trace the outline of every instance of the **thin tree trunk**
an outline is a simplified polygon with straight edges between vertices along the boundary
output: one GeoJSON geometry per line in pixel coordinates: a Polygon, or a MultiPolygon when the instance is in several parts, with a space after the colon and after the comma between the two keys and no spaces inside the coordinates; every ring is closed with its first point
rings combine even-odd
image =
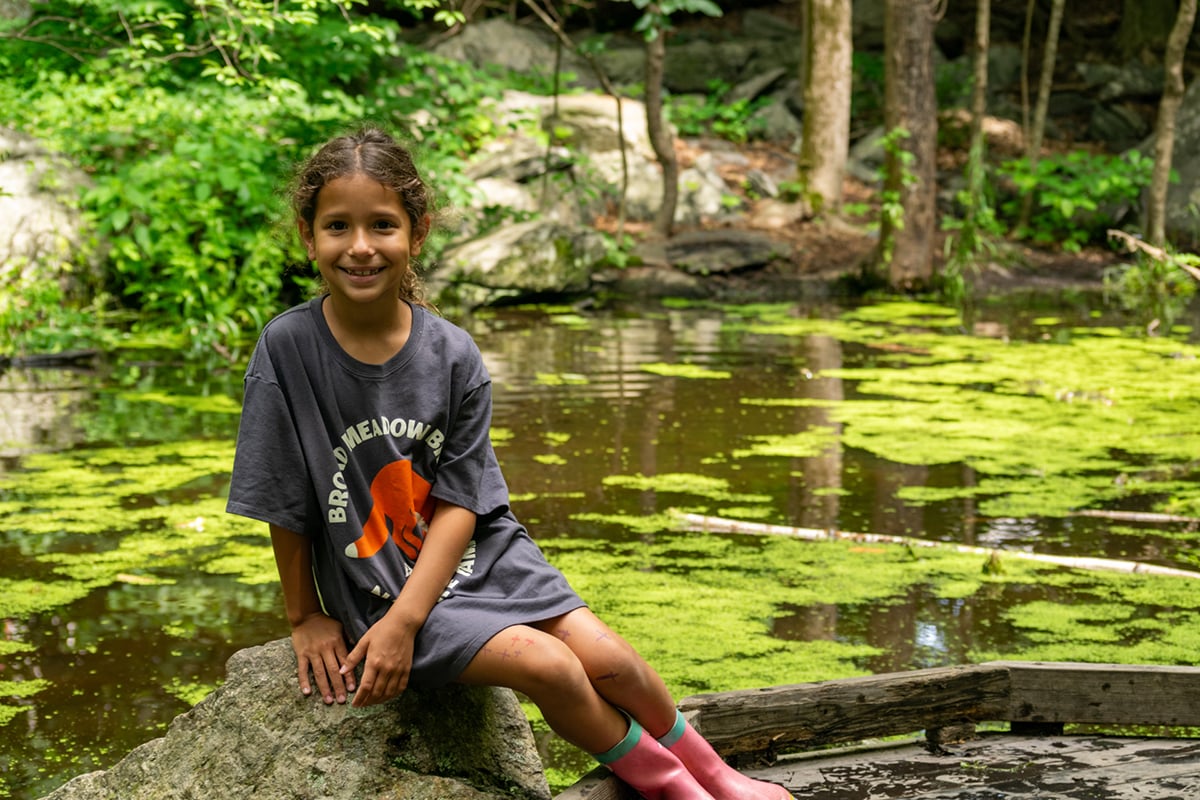
{"type": "MultiPolygon", "coordinates": [[[[552,128],[547,139],[547,144],[544,159],[544,169],[541,182],[541,198],[539,204],[540,210],[545,211],[547,203],[554,146],[556,142],[556,137],[552,128]]],[[[552,119],[558,120],[559,114],[560,82],[563,45],[561,40],[555,39],[555,59],[553,71],[553,86],[552,119]]]]}
{"type": "Polygon", "coordinates": [[[889,152],[885,164],[884,192],[896,199],[901,210],[899,215],[884,215],[881,221],[879,258],[887,267],[889,284],[895,289],[912,290],[928,284],[933,276],[933,255],[936,218],[936,173],[937,111],[933,64],[933,31],[942,5],[936,0],[888,0],[885,7],[885,126],[889,133],[904,129],[910,136],[889,152]]]}
{"type": "Polygon", "coordinates": [[[1197,9],[1197,0],[1182,0],[1174,26],[1168,38],[1164,60],[1165,78],[1154,135],[1155,161],[1149,193],[1146,230],[1149,243],[1160,248],[1166,245],[1165,223],[1168,187],[1175,135],[1175,121],[1185,90],[1183,67],[1184,54],[1193,28],[1197,9]]]}
{"type": "Polygon", "coordinates": [[[986,142],[984,137],[983,124],[987,109],[988,85],[988,52],[990,44],[990,30],[991,0],[977,0],[974,63],[974,79],[967,178],[969,202],[968,219],[977,221],[979,213],[986,202],[984,195],[986,142]]]}
{"type": "Polygon", "coordinates": [[[671,236],[678,194],[678,168],[673,139],[664,117],[662,89],[665,55],[665,32],[659,30],[654,37],[646,41],[645,80],[645,101],[648,135],[662,169],[663,188],[661,205],[655,223],[656,232],[665,239],[671,236]]]}
{"type": "MultiPolygon", "coordinates": [[[[1065,0],[1052,0],[1051,14],[1046,37],[1038,93],[1032,126],[1027,144],[1027,156],[1031,172],[1035,171],[1040,158],[1050,94],[1052,88],[1057,52],[1057,47],[1065,3],[1065,0]]],[[[1027,228],[1032,213],[1033,195],[1028,193],[1023,199],[1018,228],[1027,228]]]]}
{"type": "Polygon", "coordinates": [[[1021,81],[1020,85],[1022,134],[1024,142],[1028,142],[1031,138],[1030,121],[1029,88],[1029,63],[1032,41],[1032,26],[1036,4],[1036,0],[1028,0],[1023,34],[1021,56],[1021,81]]]}
{"type": "Polygon", "coordinates": [[[814,212],[838,213],[842,201],[844,176],[849,147],[852,76],[852,0],[806,0],[803,4],[808,24],[804,30],[804,56],[802,70],[804,77],[804,109],[800,159],[797,166],[797,177],[814,212]]]}

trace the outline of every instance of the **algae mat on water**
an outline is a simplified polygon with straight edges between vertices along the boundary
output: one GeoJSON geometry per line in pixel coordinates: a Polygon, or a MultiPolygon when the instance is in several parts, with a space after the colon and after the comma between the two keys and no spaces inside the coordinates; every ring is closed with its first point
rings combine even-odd
{"type": "Polygon", "coordinates": [[[841,443],[902,465],[963,464],[977,472],[977,486],[947,488],[908,486],[898,496],[911,503],[972,495],[985,517],[1055,516],[1129,503],[1170,514],[1200,516],[1200,492],[1196,455],[1200,450],[1200,426],[1195,423],[1200,387],[1200,348],[1175,338],[1128,335],[1110,328],[1050,328],[1037,340],[967,335],[954,310],[924,303],[884,303],[829,319],[793,318],[790,307],[761,306],[745,309],[738,326],[749,334],[779,337],[831,336],[859,352],[856,365],[818,370],[813,380],[842,381],[854,387],[842,401],[798,397],[746,398],[747,404],[827,405],[832,421],[842,424],[841,443]]]}

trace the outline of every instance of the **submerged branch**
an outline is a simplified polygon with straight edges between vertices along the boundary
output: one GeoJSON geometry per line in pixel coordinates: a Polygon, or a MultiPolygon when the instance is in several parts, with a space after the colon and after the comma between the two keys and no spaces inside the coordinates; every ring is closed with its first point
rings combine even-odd
{"type": "Polygon", "coordinates": [[[1137,238],[1127,232],[1115,229],[1111,229],[1107,232],[1110,239],[1116,239],[1123,243],[1128,253],[1142,252],[1151,258],[1161,262],[1173,264],[1181,268],[1196,280],[1200,281],[1200,269],[1177,258],[1164,249],[1137,238]]]}
{"type": "Polygon", "coordinates": [[[1131,561],[1101,558],[1061,556],[948,543],[895,535],[847,532],[834,529],[814,529],[750,522],[696,514],[678,514],[682,529],[701,532],[783,536],[811,541],[842,541],[907,545],[911,547],[951,548],[958,552],[978,554],[994,558],[997,554],[1077,569],[1109,571],[1200,579],[1198,572],[1131,561]]]}

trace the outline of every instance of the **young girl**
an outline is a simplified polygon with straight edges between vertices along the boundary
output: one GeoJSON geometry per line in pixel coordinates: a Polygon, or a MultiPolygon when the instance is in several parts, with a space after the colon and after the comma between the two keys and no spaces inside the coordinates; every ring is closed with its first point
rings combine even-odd
{"type": "Polygon", "coordinates": [[[466,333],[428,310],[411,260],[419,255],[430,226],[427,193],[408,152],[378,128],[328,141],[298,172],[292,197],[300,237],[323,280],[327,293],[275,317],[263,330],[245,374],[245,397],[227,510],[269,524],[303,694],[315,684],[325,703],[376,704],[396,697],[408,686],[458,682],[509,687],[528,696],[559,735],[590,753],[650,800],[789,799],[782,787],[749,779],[727,766],[679,714],[660,676],[592,612],[545,558],[509,508],[508,490],[489,439],[492,387],[479,350],[466,333]]]}

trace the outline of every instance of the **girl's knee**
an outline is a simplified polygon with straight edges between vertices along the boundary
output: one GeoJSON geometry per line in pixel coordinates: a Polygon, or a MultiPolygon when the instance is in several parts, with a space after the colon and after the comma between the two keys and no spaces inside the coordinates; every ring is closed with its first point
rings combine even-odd
{"type": "Polygon", "coordinates": [[[494,680],[530,695],[556,686],[560,691],[588,683],[588,677],[578,657],[560,641],[552,637],[510,630],[500,634],[485,645],[478,658],[485,663],[494,680]]]}

